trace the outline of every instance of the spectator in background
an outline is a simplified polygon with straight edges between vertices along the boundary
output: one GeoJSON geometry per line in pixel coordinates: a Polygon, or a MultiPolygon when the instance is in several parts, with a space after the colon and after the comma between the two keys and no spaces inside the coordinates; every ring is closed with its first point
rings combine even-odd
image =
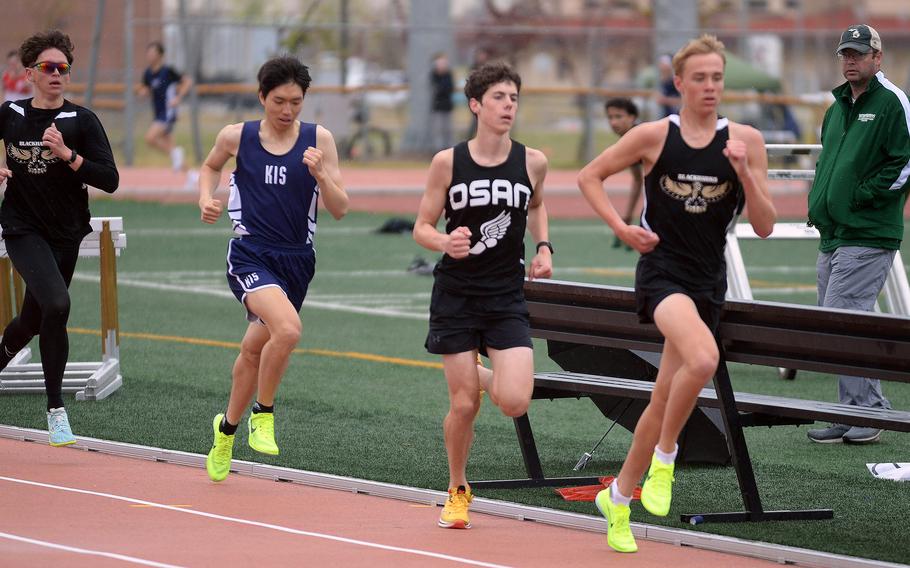
{"type": "Polygon", "coordinates": [[[475,51],[473,60],[471,66],[470,70],[473,71],[477,69],[486,63],[490,60],[490,52],[484,48],[480,47],[475,51]]]}
{"type": "Polygon", "coordinates": [[[674,74],[672,64],[672,56],[665,54],[658,59],[658,90],[657,101],[661,108],[662,113],[661,118],[673,114],[678,114],[681,100],[680,95],[674,84],[674,74]]]}
{"type": "Polygon", "coordinates": [[[182,99],[192,86],[192,81],[188,76],[182,75],[172,67],[164,63],[164,46],[159,42],[151,42],[148,47],[146,53],[147,68],[144,72],[140,94],[144,96],[150,94],[154,118],[145,135],[145,140],[148,145],[170,156],[173,170],[178,171],[183,170],[184,160],[183,148],[175,145],[171,134],[177,119],[177,109],[182,99]]]}
{"type": "MultiPolygon", "coordinates": [[[[614,133],[621,137],[637,124],[638,116],[638,108],[632,100],[620,97],[609,99],[605,104],[605,110],[609,124],[614,133]]],[[[623,220],[626,224],[632,224],[632,220],[642,193],[643,183],[643,175],[640,161],[629,167],[633,177],[630,189],[629,200],[623,220]]],[[[614,236],[613,248],[620,248],[623,244],[619,236],[614,236]]],[[[628,251],[632,249],[627,245],[628,251]]]]}
{"type": "Polygon", "coordinates": [[[2,81],[4,97],[4,101],[15,101],[25,99],[31,96],[31,88],[27,79],[27,75],[16,50],[10,50],[7,55],[7,65],[2,75],[2,81]]]}
{"type": "Polygon", "coordinates": [[[431,103],[431,113],[429,129],[430,133],[430,142],[434,153],[451,146],[452,142],[452,116],[453,106],[452,97],[454,86],[454,82],[448,59],[445,53],[437,53],[433,59],[433,67],[430,78],[432,98],[431,103]]]}
{"type": "MultiPolygon", "coordinates": [[[[475,50],[473,60],[470,67],[470,71],[473,72],[491,60],[491,54],[487,49],[480,47],[475,50]]],[[[477,132],[477,115],[472,112],[471,115],[471,121],[466,136],[467,140],[473,138],[477,132]]]]}
{"type": "MultiPolygon", "coordinates": [[[[879,34],[868,25],[853,25],[843,32],[836,53],[845,82],[832,91],[836,101],[826,111],[821,130],[822,151],[818,159],[815,178],[808,197],[809,224],[815,226],[820,234],[817,274],[818,304],[824,307],[872,311],[892,265],[896,250],[900,248],[904,230],[903,215],[910,173],[910,106],[906,95],[881,73],[882,45],[879,34]]],[[[839,398],[841,403],[863,407],[890,408],[877,379],[839,376],[839,398]]],[[[807,431],[808,439],[820,443],[871,443],[879,440],[881,429],[833,424],[827,428],[807,431]]]]}

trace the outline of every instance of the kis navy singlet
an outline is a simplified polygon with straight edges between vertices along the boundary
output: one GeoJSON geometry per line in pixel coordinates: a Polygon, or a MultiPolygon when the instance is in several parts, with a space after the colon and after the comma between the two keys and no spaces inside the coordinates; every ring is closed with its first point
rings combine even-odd
{"type": "Polygon", "coordinates": [[[309,146],[316,147],[316,124],[301,122],[297,141],[287,153],[280,155],[271,154],[262,146],[259,135],[260,121],[244,122],[236,160],[236,168],[231,177],[228,209],[235,234],[247,240],[267,245],[289,248],[313,247],[317,217],[318,186],[303,160],[304,152],[309,146]]]}

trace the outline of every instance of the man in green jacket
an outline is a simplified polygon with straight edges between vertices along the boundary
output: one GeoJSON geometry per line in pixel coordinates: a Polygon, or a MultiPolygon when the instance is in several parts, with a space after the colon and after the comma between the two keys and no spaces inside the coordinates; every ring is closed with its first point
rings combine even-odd
{"type": "MultiPolygon", "coordinates": [[[[880,35],[869,25],[853,25],[843,32],[836,54],[847,82],[834,89],[835,103],[827,110],[822,127],[822,150],[816,168],[816,175],[809,197],[809,222],[819,230],[821,238],[817,263],[818,305],[826,307],[872,311],[903,238],[903,212],[910,174],[910,107],[907,96],[881,73],[882,45],[880,35]]],[[[867,378],[839,376],[839,395],[841,403],[867,407],[891,408],[882,392],[879,381],[867,378]]],[[[807,431],[810,440],[821,443],[870,443],[878,441],[881,430],[834,424],[827,428],[807,431]]]]}

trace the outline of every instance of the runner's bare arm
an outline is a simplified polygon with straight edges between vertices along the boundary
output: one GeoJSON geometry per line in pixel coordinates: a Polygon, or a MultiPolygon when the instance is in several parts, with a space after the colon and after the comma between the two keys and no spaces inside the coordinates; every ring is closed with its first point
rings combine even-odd
{"type": "MultiPolygon", "coordinates": [[[[528,208],[528,229],[531,234],[535,244],[544,241],[549,241],[548,224],[548,217],[543,197],[544,193],[544,181],[547,173],[548,163],[546,156],[541,151],[531,148],[526,148],[526,158],[529,176],[534,187],[533,195],[528,208]]],[[[544,246],[538,249],[533,258],[528,273],[529,280],[537,278],[550,278],[552,274],[552,259],[550,249],[544,246]]]]}
{"type": "Polygon", "coordinates": [[[444,252],[453,258],[464,258],[469,254],[471,231],[466,227],[458,227],[449,234],[442,233],[436,228],[439,218],[443,212],[451,179],[454,153],[452,149],[448,149],[435,154],[430,166],[424,195],[421,200],[413,233],[415,241],[422,246],[430,250],[444,252]]]}
{"type": "Polygon", "coordinates": [[[767,188],[767,171],[768,163],[764,140],[760,132],[753,127],[730,122],[730,134],[724,154],[736,171],[744,190],[749,221],[758,237],[765,238],[771,234],[776,220],[776,211],[767,188]]]}
{"type": "Polygon", "coordinates": [[[626,223],[609,200],[603,188],[603,183],[607,178],[640,161],[644,170],[649,171],[662,149],[669,122],[665,119],[658,121],[640,124],[629,131],[613,145],[605,150],[589,164],[582,169],[578,176],[578,185],[591,207],[610,227],[618,237],[630,246],[643,253],[648,252],[656,246],[659,239],[657,235],[640,227],[626,223]]]}
{"type": "Polygon", "coordinates": [[[317,148],[308,147],[303,155],[303,160],[318,183],[321,197],[326,208],[336,220],[340,219],[347,213],[349,205],[349,198],[344,188],[342,181],[336,144],[330,131],[321,126],[317,126],[317,148]]]}
{"type": "Polygon", "coordinates": [[[225,126],[218,134],[215,144],[200,169],[198,186],[199,190],[199,205],[201,212],[201,218],[203,222],[211,224],[216,222],[221,214],[223,207],[220,201],[214,198],[221,176],[221,171],[228,160],[236,156],[239,147],[242,128],[242,123],[225,126]]]}

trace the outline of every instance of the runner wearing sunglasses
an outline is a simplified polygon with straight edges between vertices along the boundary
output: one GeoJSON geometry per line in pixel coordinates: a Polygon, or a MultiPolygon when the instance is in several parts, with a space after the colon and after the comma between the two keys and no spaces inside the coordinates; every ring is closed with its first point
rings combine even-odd
{"type": "Polygon", "coordinates": [[[69,37],[58,30],[33,35],[20,46],[19,56],[34,90],[34,97],[0,105],[0,135],[6,146],[7,168],[0,168],[0,183],[6,182],[6,190],[0,211],[0,224],[9,258],[26,283],[23,307],[3,332],[0,344],[0,371],[37,334],[47,396],[47,416],[50,444],[56,446],[75,443],[62,398],[62,384],[69,348],[66,326],[70,309],[69,286],[77,261],[80,242],[91,231],[87,189],[88,184],[109,193],[117,189],[119,178],[107,136],[97,117],[91,111],[64,99],[64,92],[70,80],[73,45],[69,37]]]}

